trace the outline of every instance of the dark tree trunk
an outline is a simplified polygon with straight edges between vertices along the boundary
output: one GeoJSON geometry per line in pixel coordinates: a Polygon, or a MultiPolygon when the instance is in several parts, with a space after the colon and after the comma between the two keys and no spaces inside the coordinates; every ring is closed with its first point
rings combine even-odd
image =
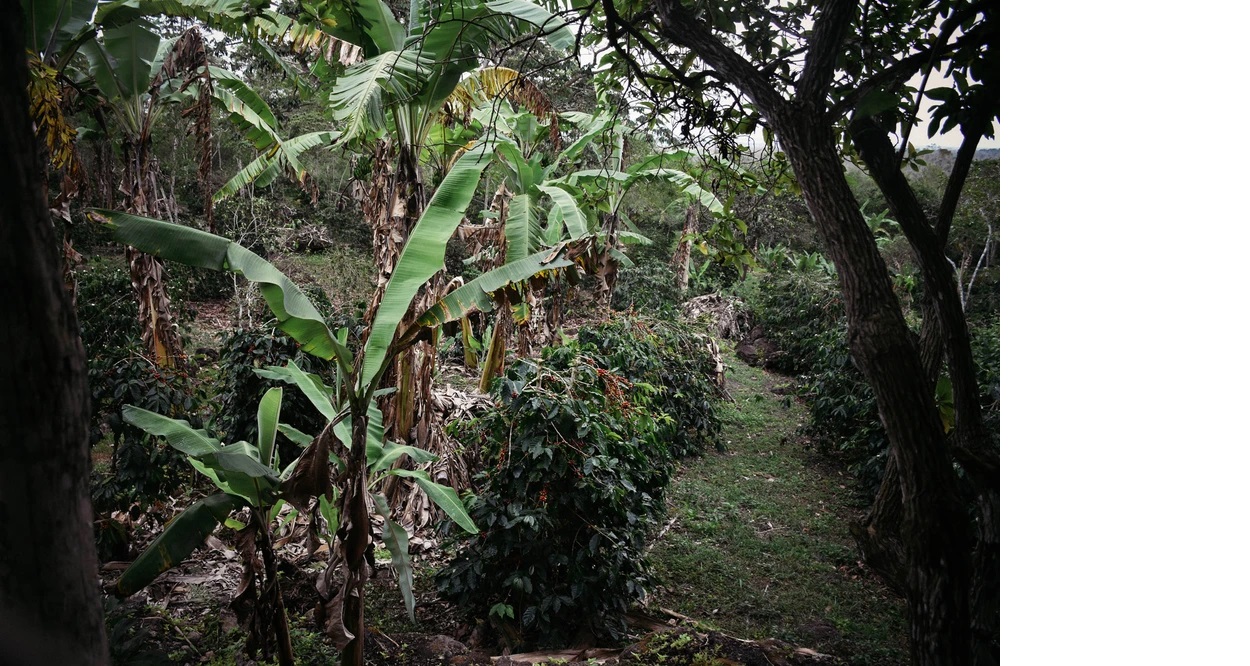
{"type": "Polygon", "coordinates": [[[904,320],[885,265],[846,180],[832,126],[817,113],[804,113],[790,106],[782,118],[769,118],[793,167],[796,179],[838,270],[848,319],[848,341],[855,362],[872,386],[890,443],[889,456],[898,474],[898,487],[901,498],[898,540],[906,560],[906,587],[909,610],[912,657],[915,664],[964,664],[970,661],[971,637],[968,594],[971,571],[970,525],[960,500],[950,456],[934,397],[914,339],[904,320]]]}
{"type": "Polygon", "coordinates": [[[75,314],[63,287],[58,244],[48,214],[28,107],[26,62],[19,3],[5,2],[16,19],[0,25],[0,155],[0,178],[8,193],[0,199],[0,269],[5,298],[0,299],[0,320],[5,322],[7,349],[0,357],[0,374],[8,391],[0,403],[0,428],[5,440],[0,449],[0,596],[0,642],[7,664],[105,664],[108,660],[95,567],[95,554],[87,489],[90,465],[87,437],[89,406],[84,355],[75,314]]]}
{"type": "MultiPolygon", "coordinates": [[[[922,271],[926,293],[921,341],[925,369],[932,379],[945,356],[953,389],[956,414],[952,451],[967,473],[974,498],[976,535],[973,550],[973,575],[969,589],[976,664],[997,664],[999,545],[998,452],[983,424],[975,362],[971,350],[970,337],[954,274],[945,256],[946,234],[962,187],[948,191],[935,225],[931,223],[893,157],[893,148],[884,130],[870,122],[856,122],[851,127],[857,148],[909,241],[922,271]]],[[[891,532],[895,530],[896,504],[901,501],[889,477],[895,470],[887,468],[887,480],[872,507],[864,535],[878,544],[865,544],[866,553],[878,556],[878,568],[893,566],[884,561],[889,555],[891,532]]],[[[950,180],[961,183],[967,172],[979,135],[974,135],[963,146],[950,180]]],[[[992,114],[988,105],[980,109],[982,125],[988,125],[992,114]]]]}

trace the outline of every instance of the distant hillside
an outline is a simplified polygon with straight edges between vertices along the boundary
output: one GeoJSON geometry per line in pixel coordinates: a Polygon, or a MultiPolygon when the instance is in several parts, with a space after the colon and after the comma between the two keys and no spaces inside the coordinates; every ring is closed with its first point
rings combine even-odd
{"type": "MultiPolygon", "coordinates": [[[[955,157],[955,151],[947,148],[938,148],[930,146],[929,149],[935,151],[926,155],[922,158],[927,164],[938,167],[945,171],[949,172],[953,164],[955,157]]],[[[974,159],[977,160],[1000,160],[1000,149],[996,148],[983,148],[977,150],[974,159]]]]}

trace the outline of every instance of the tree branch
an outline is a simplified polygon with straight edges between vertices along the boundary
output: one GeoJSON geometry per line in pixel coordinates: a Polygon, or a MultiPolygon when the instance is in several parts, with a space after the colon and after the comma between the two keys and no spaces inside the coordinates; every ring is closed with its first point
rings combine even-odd
{"type": "Polygon", "coordinates": [[[824,0],[819,7],[804,63],[803,71],[797,86],[797,99],[802,103],[819,104],[827,94],[827,90],[831,86],[836,73],[836,66],[851,19],[857,14],[857,3],[849,0],[824,0]]]}
{"type": "Polygon", "coordinates": [[[981,138],[990,125],[997,108],[997,81],[991,81],[985,85],[967,121],[960,125],[964,135],[949,177],[934,227],[939,240],[944,246],[947,240],[959,199],[981,138]]]}
{"type": "Polygon", "coordinates": [[[759,69],[715,36],[704,22],[699,20],[676,0],[656,0],[654,6],[660,25],[660,32],[675,43],[690,49],[720,75],[722,80],[743,90],[767,117],[781,112],[786,103],[769,78],[763,75],[759,69]]]}

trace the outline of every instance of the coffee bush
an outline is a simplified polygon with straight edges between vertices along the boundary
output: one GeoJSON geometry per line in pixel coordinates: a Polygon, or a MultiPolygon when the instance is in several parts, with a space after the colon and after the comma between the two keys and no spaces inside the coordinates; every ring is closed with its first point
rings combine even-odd
{"type": "Polygon", "coordinates": [[[439,593],[474,615],[486,618],[514,644],[564,645],[586,630],[605,640],[620,640],[625,632],[624,616],[630,602],[641,597],[650,579],[642,557],[647,531],[664,511],[663,494],[672,470],[670,453],[656,436],[658,427],[648,402],[648,392],[572,346],[548,350],[541,362],[518,360],[493,387],[498,408],[454,430],[463,445],[480,448],[488,466],[475,477],[480,492],[470,503],[471,516],[482,532],[464,539],[456,557],[435,576],[439,593]]]}

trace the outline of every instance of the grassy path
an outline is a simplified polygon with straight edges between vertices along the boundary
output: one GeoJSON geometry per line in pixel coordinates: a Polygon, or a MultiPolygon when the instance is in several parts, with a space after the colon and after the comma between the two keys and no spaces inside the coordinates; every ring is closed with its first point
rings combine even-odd
{"type": "Polygon", "coordinates": [[[670,487],[672,526],[655,543],[650,557],[662,585],[647,602],[685,614],[709,626],[746,639],[777,638],[837,656],[849,664],[895,664],[907,662],[904,609],[900,601],[862,566],[846,525],[856,511],[850,477],[805,450],[796,432],[806,415],[801,403],[773,391],[791,382],[728,357],[730,392],[734,399],[723,403],[725,453],[712,453],[688,462],[670,487]]]}

